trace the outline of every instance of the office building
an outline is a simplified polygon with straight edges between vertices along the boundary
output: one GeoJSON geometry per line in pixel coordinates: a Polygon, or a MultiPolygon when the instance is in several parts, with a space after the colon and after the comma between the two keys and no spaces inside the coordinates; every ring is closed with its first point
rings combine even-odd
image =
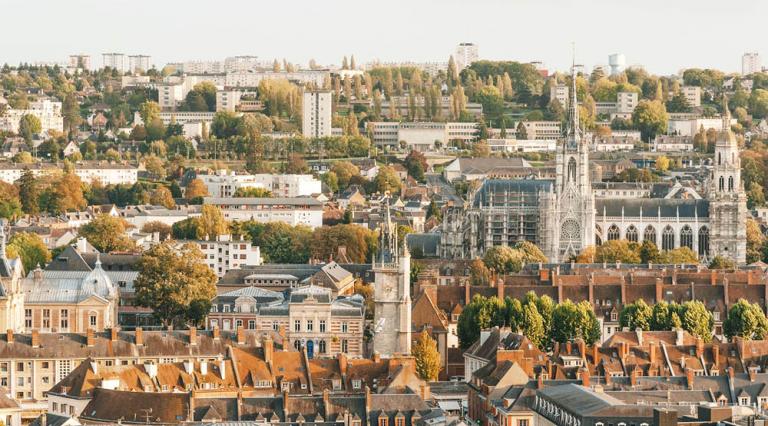
{"type": "Polygon", "coordinates": [[[278,197],[272,198],[237,198],[227,197],[219,198],[205,197],[204,204],[213,204],[221,209],[226,220],[233,221],[243,221],[253,220],[260,223],[283,222],[293,226],[304,225],[314,228],[322,226],[323,218],[323,203],[310,197],[282,198],[278,197]]]}
{"type": "Polygon", "coordinates": [[[273,196],[284,197],[293,197],[308,196],[321,193],[321,182],[311,175],[291,174],[240,174],[219,169],[215,174],[198,175],[207,187],[209,195],[213,197],[232,197],[240,189],[258,188],[270,191],[273,196]]]}
{"type": "Polygon", "coordinates": [[[681,92],[685,98],[689,106],[693,108],[697,108],[701,106],[701,87],[697,86],[681,86],[681,92]]]}
{"type": "Polygon", "coordinates": [[[315,138],[331,136],[332,92],[325,90],[318,90],[314,91],[306,91],[303,96],[303,109],[302,132],[304,137],[315,138]]]}

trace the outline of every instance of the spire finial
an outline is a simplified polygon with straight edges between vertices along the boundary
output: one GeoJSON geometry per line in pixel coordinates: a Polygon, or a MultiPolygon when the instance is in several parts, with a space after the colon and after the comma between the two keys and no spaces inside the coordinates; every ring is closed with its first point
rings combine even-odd
{"type": "Polygon", "coordinates": [[[731,116],[728,104],[728,99],[726,94],[723,94],[723,130],[727,132],[730,128],[731,116]]]}
{"type": "Polygon", "coordinates": [[[97,255],[95,263],[95,269],[101,269],[101,265],[102,265],[100,258],[100,253],[98,252],[97,251],[97,255]]]}
{"type": "Polygon", "coordinates": [[[577,78],[575,55],[575,42],[572,45],[572,65],[571,69],[572,79],[572,86],[570,104],[570,109],[569,138],[568,143],[575,145],[578,144],[581,138],[580,136],[581,132],[579,126],[578,100],[577,97],[577,86],[576,82],[577,78]]]}

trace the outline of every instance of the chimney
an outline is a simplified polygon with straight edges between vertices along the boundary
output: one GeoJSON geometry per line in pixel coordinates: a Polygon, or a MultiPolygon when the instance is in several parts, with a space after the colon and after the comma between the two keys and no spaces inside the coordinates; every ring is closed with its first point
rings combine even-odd
{"type": "Polygon", "coordinates": [[[754,366],[752,366],[747,369],[750,382],[754,382],[756,379],[756,375],[758,371],[758,367],[754,366]]]}
{"type": "Polygon", "coordinates": [[[620,358],[623,362],[625,360],[627,356],[629,351],[627,342],[623,341],[620,344],[619,353],[620,351],[620,358]]]}
{"type": "Polygon", "coordinates": [[[470,284],[469,280],[466,280],[464,285],[465,289],[464,306],[468,305],[470,301],[470,297],[471,293],[470,284]]]}
{"type": "Polygon", "coordinates": [[[567,341],[566,344],[566,348],[565,350],[567,355],[571,355],[572,353],[572,343],[571,341],[567,341]]]}
{"type": "Polygon", "coordinates": [[[244,345],[245,343],[245,334],[244,330],[242,326],[241,326],[237,328],[236,337],[237,335],[237,344],[240,345],[244,345]]]}
{"type": "Polygon", "coordinates": [[[187,360],[183,362],[184,369],[187,374],[191,375],[193,372],[194,364],[192,360],[187,360]]]}
{"type": "Polygon", "coordinates": [[[427,401],[430,399],[431,393],[430,388],[427,382],[422,382],[420,385],[420,396],[422,400],[427,401]]]}
{"type": "Polygon", "coordinates": [[[692,369],[688,368],[685,370],[688,387],[689,390],[693,390],[694,380],[694,373],[692,369]]]}
{"type": "Polygon", "coordinates": [[[13,343],[14,339],[14,334],[13,330],[9,328],[8,330],[7,328],[7,342],[9,343],[13,343]]]}
{"type": "Polygon", "coordinates": [[[323,396],[323,402],[324,412],[323,416],[325,420],[329,418],[331,413],[331,411],[330,391],[327,387],[323,389],[322,398],[323,396]]]}
{"type": "Polygon", "coordinates": [[[637,384],[637,380],[638,376],[637,372],[637,368],[636,368],[630,372],[630,385],[634,388],[637,384]]]}
{"type": "Polygon", "coordinates": [[[110,330],[110,339],[112,342],[116,342],[118,339],[118,335],[119,329],[116,327],[112,327],[110,330]]]}
{"type": "Polygon", "coordinates": [[[638,342],[638,346],[642,347],[643,345],[643,332],[642,328],[638,327],[635,329],[636,337],[638,342]]]}
{"type": "Polygon", "coordinates": [[[696,355],[699,359],[703,356],[704,348],[704,343],[702,338],[697,336],[696,341],[696,355]]]}
{"type": "Polygon", "coordinates": [[[560,353],[560,342],[555,341],[553,347],[553,354],[555,355],[559,355],[560,353]]]}
{"type": "Polygon", "coordinates": [[[213,339],[218,341],[219,339],[220,341],[220,330],[218,326],[214,326],[212,330],[213,339]]]}
{"type": "Polygon", "coordinates": [[[717,366],[719,363],[719,345],[715,342],[712,346],[713,362],[714,366],[717,366]]]}
{"type": "Polygon", "coordinates": [[[226,380],[226,364],[225,360],[221,359],[219,360],[218,361],[218,365],[220,376],[222,380],[226,380]]]}
{"type": "Polygon", "coordinates": [[[270,337],[266,337],[263,342],[264,357],[267,364],[271,364],[273,359],[274,353],[274,342],[270,337]]]}
{"type": "Polygon", "coordinates": [[[734,375],[735,373],[733,367],[727,367],[727,372],[728,376],[731,381],[734,379],[734,375]]]}
{"type": "Polygon", "coordinates": [[[347,359],[345,354],[340,352],[337,356],[339,367],[340,372],[342,376],[346,376],[347,372],[347,359]]]}
{"type": "Polygon", "coordinates": [[[86,332],[86,346],[89,347],[93,347],[95,342],[94,334],[94,330],[92,328],[88,328],[86,332]]]}
{"type": "Polygon", "coordinates": [[[372,408],[372,400],[370,387],[367,384],[365,387],[365,402],[366,412],[371,412],[372,408]]]}
{"type": "Polygon", "coordinates": [[[543,381],[543,374],[540,373],[537,378],[537,389],[543,389],[544,386],[543,381]]]}
{"type": "Polygon", "coordinates": [[[649,345],[649,361],[651,365],[655,365],[656,361],[656,355],[657,347],[655,342],[651,342],[649,345]]]}
{"type": "Polygon", "coordinates": [[[158,366],[153,362],[145,362],[144,364],[144,368],[148,376],[152,379],[153,379],[157,376],[158,366]]]}
{"type": "Polygon", "coordinates": [[[676,336],[676,346],[682,346],[684,343],[684,334],[682,328],[677,328],[676,330],[675,328],[676,336]]]}
{"type": "Polygon", "coordinates": [[[189,330],[189,344],[192,346],[197,345],[196,327],[190,327],[189,330]]]}
{"type": "Polygon", "coordinates": [[[206,360],[201,360],[200,363],[200,373],[203,375],[207,375],[208,373],[208,364],[206,360]]]}
{"type": "Polygon", "coordinates": [[[579,355],[582,359],[586,359],[586,345],[583,339],[580,338],[576,340],[577,348],[578,346],[579,355]]]}
{"type": "Polygon", "coordinates": [[[586,368],[582,368],[580,371],[580,375],[581,381],[583,386],[588,387],[590,386],[590,377],[589,370],[586,368]]]}
{"type": "Polygon", "coordinates": [[[35,348],[39,348],[40,346],[39,332],[37,329],[33,329],[31,333],[32,347],[35,348]]]}
{"type": "Polygon", "coordinates": [[[41,414],[40,419],[40,426],[47,426],[47,415],[45,412],[41,414]]]}
{"type": "Polygon", "coordinates": [[[144,345],[143,338],[143,331],[141,327],[137,327],[135,330],[135,342],[136,346],[142,346],[144,345]]]}
{"type": "Polygon", "coordinates": [[[597,365],[599,361],[599,348],[597,344],[596,343],[592,345],[592,360],[593,364],[597,365]]]}
{"type": "Polygon", "coordinates": [[[374,352],[374,354],[372,356],[372,361],[375,363],[379,363],[381,360],[381,356],[379,352],[374,352]]]}

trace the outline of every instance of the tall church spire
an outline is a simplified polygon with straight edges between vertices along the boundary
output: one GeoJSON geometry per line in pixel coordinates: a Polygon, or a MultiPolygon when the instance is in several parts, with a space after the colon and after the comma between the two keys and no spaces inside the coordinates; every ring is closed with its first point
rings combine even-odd
{"type": "Polygon", "coordinates": [[[575,58],[575,47],[572,62],[572,83],[569,112],[569,126],[567,144],[573,146],[577,145],[581,140],[581,132],[578,106],[577,91],[577,83],[576,85],[577,76],[575,58]]]}
{"type": "Polygon", "coordinates": [[[731,129],[731,115],[728,103],[727,95],[723,94],[723,99],[722,132],[722,140],[727,143],[732,145],[739,146],[736,138],[731,129]]]}

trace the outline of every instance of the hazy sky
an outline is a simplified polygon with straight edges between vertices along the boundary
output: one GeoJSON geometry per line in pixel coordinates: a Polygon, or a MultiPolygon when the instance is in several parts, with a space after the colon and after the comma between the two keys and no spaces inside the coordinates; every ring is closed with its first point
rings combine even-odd
{"type": "Polygon", "coordinates": [[[110,51],[151,55],[156,65],[193,59],[220,59],[234,55],[254,55],[267,59],[278,57],[305,64],[311,57],[321,64],[340,64],[342,56],[354,54],[360,64],[376,58],[383,60],[447,60],[457,43],[465,41],[479,44],[481,58],[544,62],[549,69],[566,69],[571,62],[571,43],[576,42],[577,60],[591,69],[594,64],[606,64],[608,53],[625,53],[628,64],[644,64],[650,72],[668,74],[686,67],[714,67],[727,71],[740,71],[740,56],[746,51],[757,51],[768,57],[768,40],[765,22],[768,17],[768,1],[760,0],[419,0],[350,1],[339,0],[0,0],[0,63],[34,62],[39,60],[64,61],[69,54],[82,52],[92,54],[94,66],[101,66],[101,53],[110,51]]]}

